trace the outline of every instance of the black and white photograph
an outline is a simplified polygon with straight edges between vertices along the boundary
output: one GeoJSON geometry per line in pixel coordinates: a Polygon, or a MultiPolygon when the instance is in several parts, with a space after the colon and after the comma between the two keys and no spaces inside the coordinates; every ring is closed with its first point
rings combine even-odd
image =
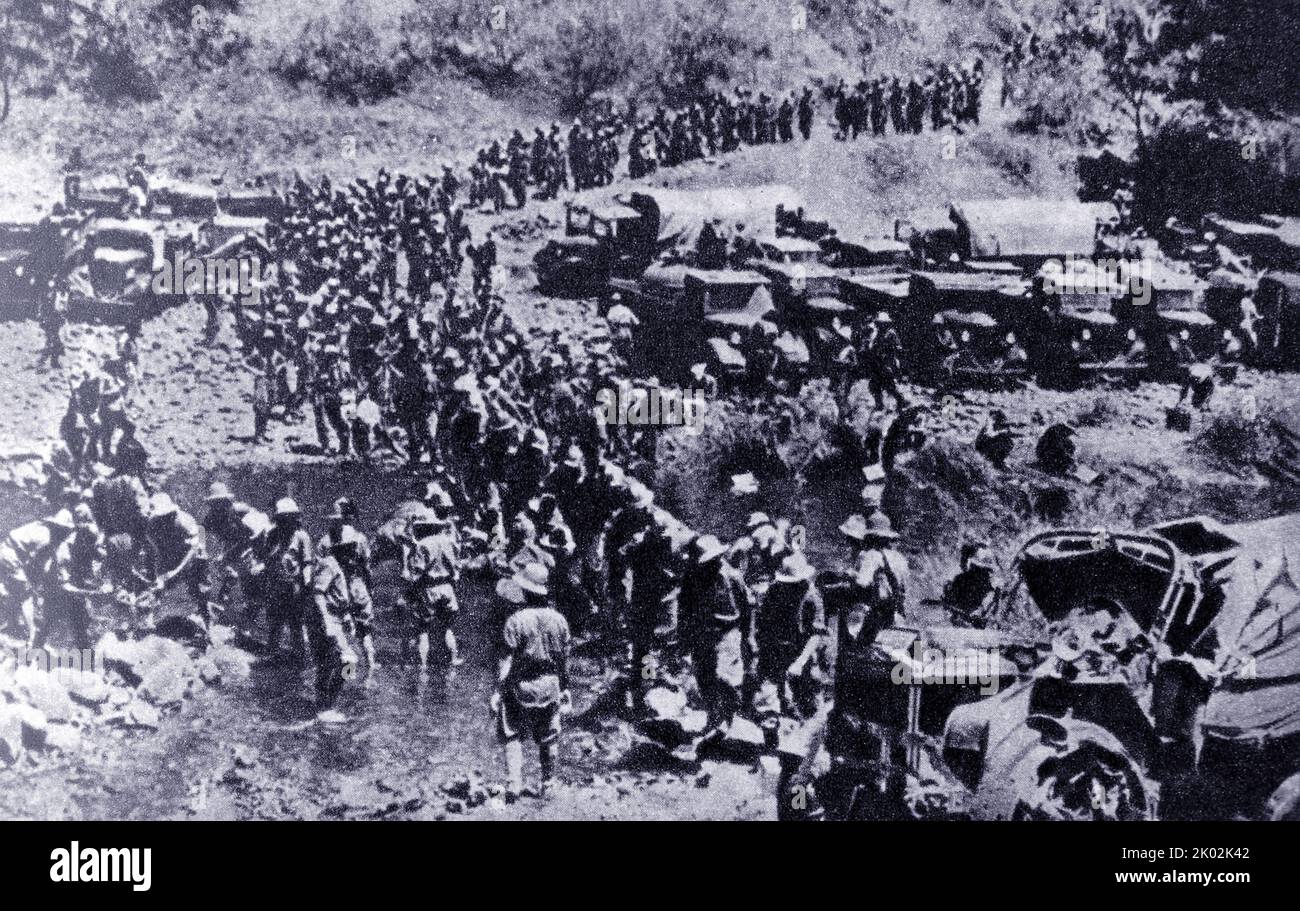
{"type": "MultiPolygon", "coordinates": [[[[1243,846],[1266,821],[1300,820],[1300,3],[1251,0],[0,0],[0,821],[69,823],[48,862],[53,883],[148,875],[147,859],[110,865],[74,824],[171,822],[154,843],[225,821],[224,842],[262,822],[762,822],[761,839],[796,822],[919,823],[910,834],[997,821],[991,838],[1052,821],[1159,823],[1125,832],[1125,851],[1161,851],[1193,885],[1250,880],[1243,846]],[[1245,823],[1197,847],[1166,833],[1196,821],[1245,823]]],[[[1089,867],[1098,879],[1123,868],[1118,847],[1089,867]]]]}

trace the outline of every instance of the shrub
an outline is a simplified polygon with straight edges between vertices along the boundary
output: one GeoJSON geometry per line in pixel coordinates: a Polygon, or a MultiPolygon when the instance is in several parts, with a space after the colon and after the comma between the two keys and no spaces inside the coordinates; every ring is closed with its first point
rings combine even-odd
{"type": "Polygon", "coordinates": [[[551,48],[542,62],[550,84],[564,112],[569,115],[581,111],[594,95],[613,88],[631,72],[642,54],[636,41],[618,19],[617,11],[603,5],[592,7],[580,7],[569,13],[558,22],[551,48]]]}
{"type": "Polygon", "coordinates": [[[307,83],[320,88],[327,99],[344,101],[350,105],[375,102],[395,96],[408,84],[416,65],[409,53],[401,51],[394,55],[390,54],[371,27],[359,16],[344,16],[332,22],[323,18],[314,19],[305,25],[296,43],[283,51],[273,67],[273,72],[295,86],[307,83]]]}

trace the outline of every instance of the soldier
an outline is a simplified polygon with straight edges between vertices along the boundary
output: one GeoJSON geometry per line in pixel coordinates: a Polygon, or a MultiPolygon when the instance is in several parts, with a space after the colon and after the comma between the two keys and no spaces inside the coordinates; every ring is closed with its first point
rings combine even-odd
{"type": "Polygon", "coordinates": [[[805,141],[810,139],[813,122],[815,104],[811,88],[805,87],[798,103],[797,113],[798,125],[801,136],[805,141]]]}
{"type": "Polygon", "coordinates": [[[348,611],[342,616],[345,631],[358,639],[367,663],[367,683],[373,678],[373,672],[378,666],[373,635],[375,616],[371,592],[371,548],[366,536],[357,529],[358,514],[352,501],[344,497],[336,500],[329,516],[330,527],[316,544],[316,553],[330,553],[343,571],[348,591],[348,611]]]}
{"type": "Polygon", "coordinates": [[[421,676],[427,676],[432,637],[438,636],[448,649],[450,666],[454,668],[462,664],[455,632],[455,621],[459,608],[454,586],[459,577],[459,568],[449,522],[431,511],[410,521],[409,548],[404,560],[403,577],[407,583],[407,605],[411,613],[421,676]]]}
{"type": "Polygon", "coordinates": [[[338,345],[332,342],[324,345],[319,352],[311,381],[313,415],[321,451],[327,453],[332,451],[330,429],[338,440],[338,448],[341,455],[347,457],[350,450],[350,437],[349,428],[342,414],[342,392],[350,383],[350,377],[339,355],[338,345]]]}
{"type": "Polygon", "coordinates": [[[38,362],[45,361],[52,367],[59,367],[64,350],[61,331],[66,319],[66,295],[58,290],[52,281],[49,286],[42,295],[38,321],[45,338],[45,344],[38,362]]]}
{"type": "Polygon", "coordinates": [[[1005,412],[1001,409],[993,409],[990,413],[989,418],[979,432],[974,445],[976,450],[999,470],[1005,470],[1007,460],[1014,448],[1015,438],[1007,419],[1005,412]]]}
{"type": "Polygon", "coordinates": [[[742,702],[745,668],[751,661],[753,620],[751,597],[742,577],[724,558],[727,549],[714,535],[702,535],[693,543],[694,561],[683,577],[679,602],[684,607],[685,639],[691,655],[693,672],[706,707],[707,725],[700,744],[720,739],[725,736],[742,702]]]}
{"type": "Polygon", "coordinates": [[[159,595],[177,582],[184,582],[187,592],[204,623],[210,626],[214,619],[213,606],[210,602],[209,567],[201,527],[188,512],[180,510],[168,494],[161,492],[154,495],[151,501],[145,540],[150,562],[150,576],[153,580],[153,591],[159,595]]]}
{"type": "Polygon", "coordinates": [[[332,552],[318,552],[312,566],[309,602],[304,613],[305,626],[316,670],[315,682],[317,721],[323,723],[340,723],[346,719],[335,707],[344,682],[354,676],[357,659],[348,642],[343,625],[352,606],[349,599],[348,586],[345,574],[332,552]]]}
{"type": "Polygon", "coordinates": [[[909,81],[907,89],[907,122],[909,133],[920,134],[923,128],[923,121],[925,106],[926,89],[913,77],[909,81]]]}
{"type": "Polygon", "coordinates": [[[709,270],[722,269],[726,267],[726,240],[718,233],[719,218],[715,217],[705,221],[697,239],[696,252],[696,264],[698,268],[709,270]]]}
{"type": "Polygon", "coordinates": [[[209,559],[216,571],[219,581],[212,599],[215,604],[229,604],[231,586],[238,584],[245,602],[244,622],[251,626],[263,602],[262,588],[265,565],[262,561],[261,549],[271,525],[269,517],[244,502],[236,500],[227,485],[221,482],[212,482],[205,500],[208,507],[203,519],[206,546],[209,550],[209,559]]]}
{"type": "Polygon", "coordinates": [[[137,426],[133,421],[124,420],[121,425],[121,435],[118,439],[111,457],[108,463],[116,475],[136,477],[145,480],[149,475],[149,454],[137,437],[137,426]]]}
{"type": "Polygon", "coordinates": [[[793,137],[794,106],[792,102],[792,97],[788,97],[782,100],[776,115],[776,125],[779,141],[785,143],[792,141],[793,137]]]}
{"type": "Polygon", "coordinates": [[[61,624],[67,626],[75,647],[82,650],[90,648],[91,599],[104,596],[112,587],[100,580],[104,556],[103,541],[88,504],[80,503],[72,510],[74,531],[58,545],[52,560],[52,570],[41,598],[42,611],[31,640],[31,647],[37,650],[44,647],[53,628],[61,624]]]}
{"type": "Polygon", "coordinates": [[[300,656],[304,655],[303,623],[308,595],[307,588],[312,579],[313,553],[310,537],[302,527],[299,507],[292,498],[286,497],[275,502],[274,523],[266,540],[266,564],[267,652],[279,652],[280,630],[287,630],[292,649],[300,656]]]}
{"type": "Polygon", "coordinates": [[[1036,455],[1039,467],[1045,472],[1063,477],[1072,473],[1076,465],[1076,429],[1068,424],[1057,423],[1048,427],[1041,436],[1036,448],[1036,455]]]}
{"type": "Polygon", "coordinates": [[[967,545],[963,550],[961,571],[944,587],[943,602],[950,620],[956,625],[982,629],[996,618],[1002,592],[996,578],[996,565],[992,553],[985,545],[967,545]]]}
{"type": "Polygon", "coordinates": [[[62,509],[51,515],[11,530],[0,547],[0,630],[10,627],[19,619],[23,621],[24,637],[31,643],[36,631],[35,616],[36,599],[42,591],[46,590],[54,556],[59,546],[75,530],[74,519],[70,510],[62,509]]]}
{"type": "Polygon", "coordinates": [[[636,506],[643,512],[643,528],[624,548],[631,575],[631,591],[626,619],[630,656],[628,704],[630,708],[639,710],[646,685],[658,677],[651,655],[656,643],[656,634],[662,618],[664,602],[674,585],[672,542],[666,532],[653,524],[648,515],[652,506],[644,494],[636,506]]]}
{"type": "Polygon", "coordinates": [[[901,135],[907,131],[904,91],[898,76],[894,75],[891,80],[888,92],[888,102],[889,116],[895,133],[901,135]]]}
{"type": "Polygon", "coordinates": [[[909,573],[908,562],[896,548],[899,535],[893,530],[889,519],[879,510],[866,517],[855,514],[841,526],[841,532],[855,542],[855,585],[862,591],[865,601],[886,626],[900,621],[905,612],[905,597],[909,573]]]}
{"type": "Polygon", "coordinates": [[[884,136],[887,116],[886,102],[883,79],[877,77],[871,81],[869,98],[870,108],[870,118],[873,135],[884,136]]]}
{"type": "Polygon", "coordinates": [[[872,329],[868,336],[869,344],[866,361],[869,388],[878,409],[884,409],[885,394],[893,395],[899,411],[905,407],[905,401],[898,387],[898,378],[901,374],[902,345],[889,312],[880,311],[873,322],[872,329]]]}
{"type": "Polygon", "coordinates": [[[795,551],[786,556],[762,600],[756,617],[757,677],[764,687],[770,687],[780,694],[780,710],[790,714],[794,707],[785,684],[788,672],[816,627],[825,623],[823,604],[814,583],[815,571],[801,552],[795,551]]]}
{"type": "Polygon", "coordinates": [[[503,627],[496,688],[489,699],[489,708],[497,720],[498,734],[504,746],[507,775],[506,801],[516,801],[523,791],[523,770],[522,737],[529,736],[538,744],[541,773],[540,796],[545,796],[554,779],[562,714],[571,709],[568,664],[571,636],[567,622],[549,598],[548,573],[543,565],[532,562],[510,579],[502,589],[504,599],[515,607],[503,627]]]}

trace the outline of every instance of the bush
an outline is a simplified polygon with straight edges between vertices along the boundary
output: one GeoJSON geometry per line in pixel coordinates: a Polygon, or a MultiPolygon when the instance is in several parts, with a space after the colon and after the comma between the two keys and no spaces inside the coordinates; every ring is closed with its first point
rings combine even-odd
{"type": "Polygon", "coordinates": [[[1148,140],[1134,162],[1135,185],[1134,215],[1145,224],[1160,224],[1170,215],[1194,219],[1207,212],[1249,216],[1259,212],[1295,212],[1300,180],[1285,174],[1280,164],[1285,158],[1278,142],[1257,138],[1255,129],[1198,118],[1187,118],[1161,126],[1148,140]]]}
{"type": "Polygon", "coordinates": [[[125,25],[108,21],[102,29],[89,36],[77,51],[75,62],[82,71],[81,87],[85,94],[97,100],[108,102],[157,100],[160,94],[155,78],[139,58],[129,32],[125,25]]]}
{"type": "Polygon", "coordinates": [[[1207,455],[1217,466],[1240,476],[1252,475],[1259,469],[1276,463],[1285,464],[1288,460],[1288,445],[1293,445],[1296,435],[1288,429],[1286,421],[1273,405],[1262,401],[1251,411],[1240,409],[1214,413],[1208,417],[1192,441],[1194,447],[1207,455]]]}
{"type": "Polygon", "coordinates": [[[407,52],[390,54],[373,30],[361,17],[345,15],[333,22],[320,18],[307,22],[294,46],[284,50],[273,66],[273,72],[295,86],[306,83],[320,88],[327,99],[344,101],[352,106],[380,101],[397,95],[409,82],[417,63],[407,52]]]}
{"type": "Polygon", "coordinates": [[[643,54],[636,41],[618,20],[618,13],[603,5],[592,7],[580,7],[559,21],[550,51],[542,62],[550,84],[565,114],[574,114],[581,111],[594,95],[613,88],[630,73],[643,54]]]}
{"type": "Polygon", "coordinates": [[[655,69],[655,83],[663,100],[674,107],[701,99],[715,83],[726,83],[732,79],[732,63],[746,47],[746,41],[729,14],[725,0],[713,0],[698,8],[679,3],[673,11],[673,15],[665,17],[662,44],[655,69]]]}

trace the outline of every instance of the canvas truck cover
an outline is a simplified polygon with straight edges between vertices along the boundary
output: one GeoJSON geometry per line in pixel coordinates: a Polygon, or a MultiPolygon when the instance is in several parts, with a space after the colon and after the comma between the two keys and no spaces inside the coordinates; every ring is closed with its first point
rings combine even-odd
{"type": "Polygon", "coordinates": [[[752,237],[769,238],[776,236],[776,209],[779,205],[790,211],[803,205],[799,194],[789,186],[772,184],[741,188],[727,188],[695,191],[661,190],[634,193],[632,197],[634,207],[649,214],[657,223],[656,243],[659,250],[682,246],[693,246],[705,222],[714,218],[719,218],[719,233],[725,236],[734,235],[738,222],[744,225],[744,233],[752,237]]]}
{"type": "Polygon", "coordinates": [[[1113,205],[1106,203],[1083,203],[1066,200],[1031,199],[956,201],[951,206],[950,217],[968,248],[969,257],[975,258],[1091,256],[1094,252],[1098,225],[1116,220],[1117,213],[1113,205]]]}
{"type": "Polygon", "coordinates": [[[1239,544],[1233,562],[1226,568],[1225,603],[1218,627],[1224,657],[1219,666],[1224,675],[1212,693],[1206,707],[1202,728],[1215,736],[1228,739],[1248,739],[1280,737],[1300,732],[1300,513],[1257,522],[1223,527],[1223,531],[1239,544]]]}

